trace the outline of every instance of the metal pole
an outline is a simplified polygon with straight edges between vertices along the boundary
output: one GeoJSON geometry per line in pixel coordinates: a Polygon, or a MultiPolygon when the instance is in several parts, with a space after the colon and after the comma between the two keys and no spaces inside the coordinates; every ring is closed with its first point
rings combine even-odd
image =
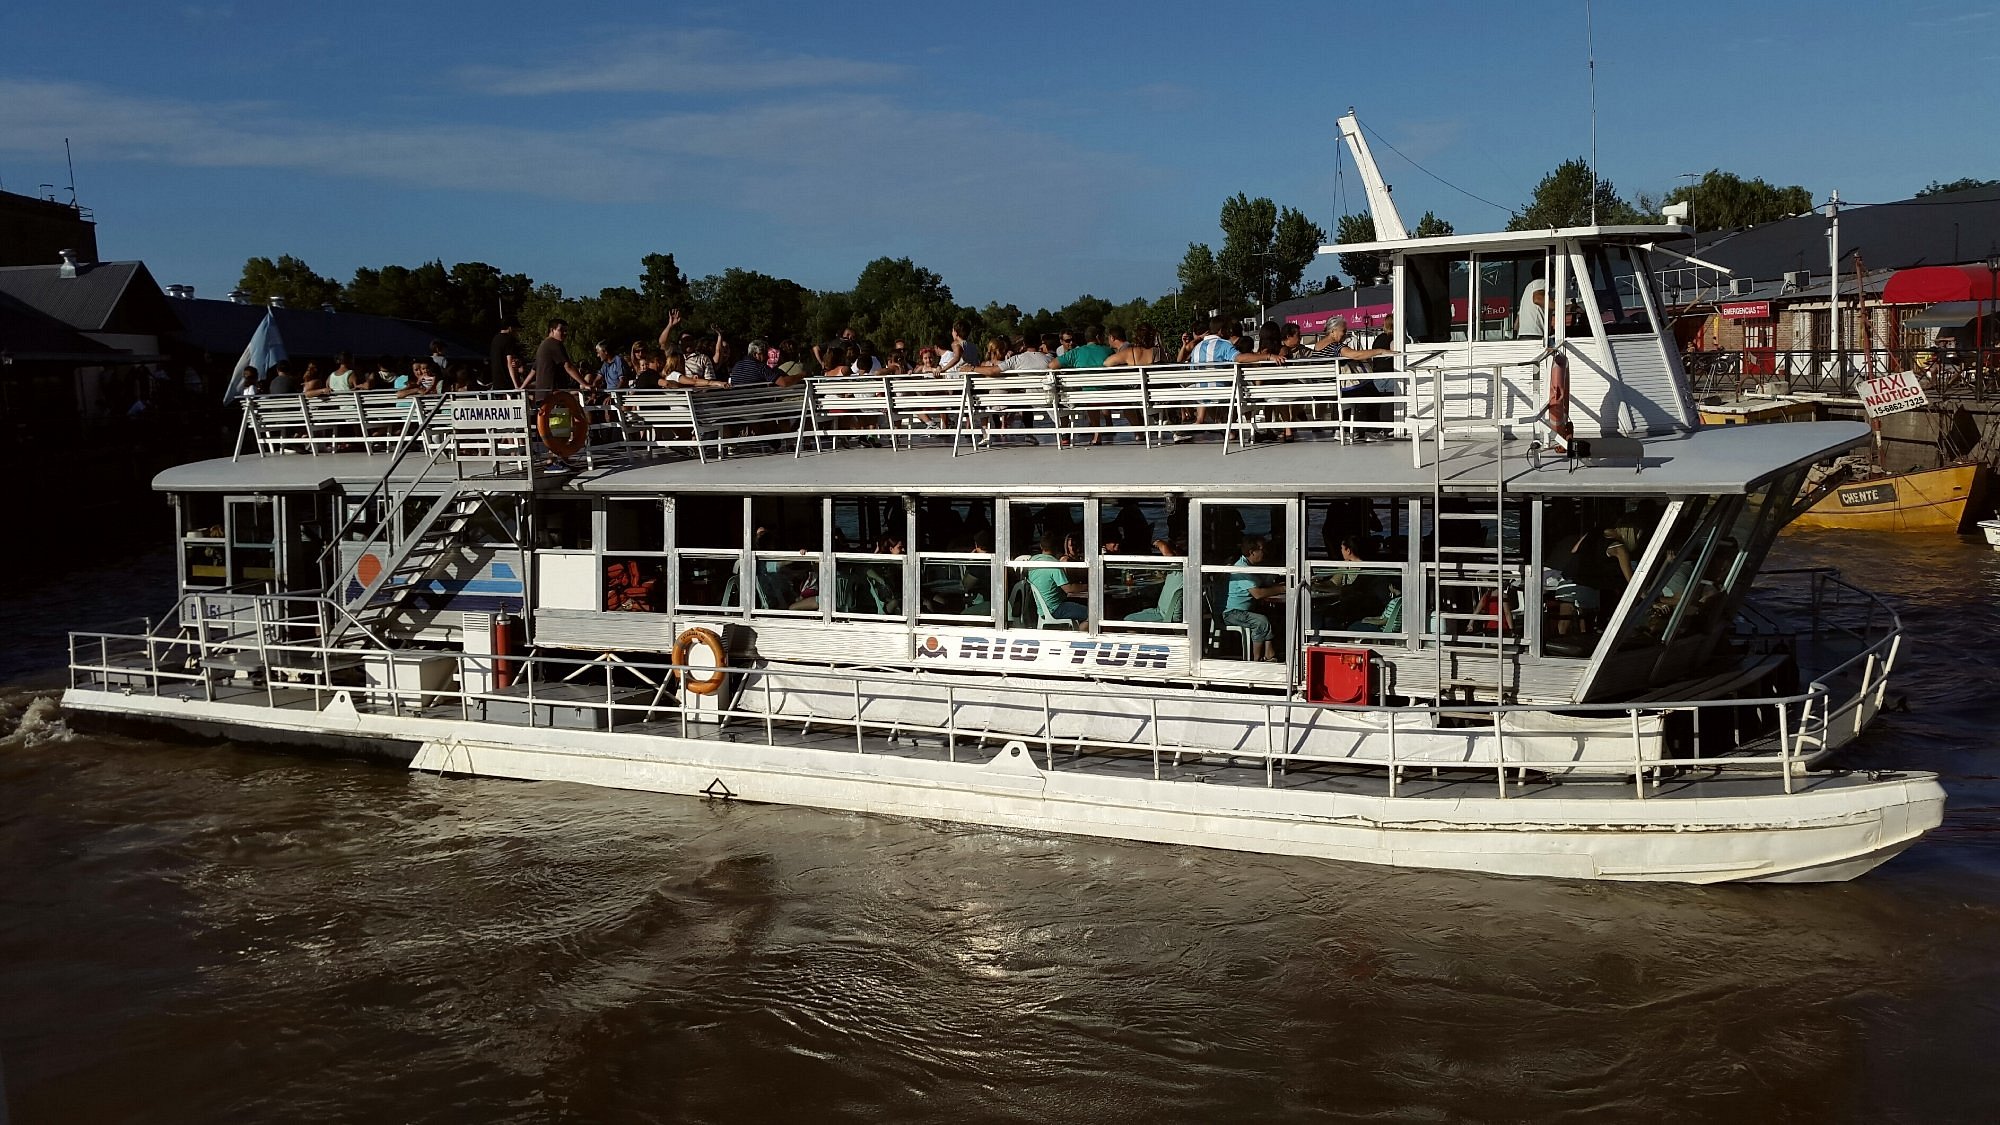
{"type": "Polygon", "coordinates": [[[1841,311],[1838,291],[1840,277],[1838,219],[1839,196],[1836,188],[1831,194],[1826,210],[1829,221],[1829,236],[1830,267],[1829,276],[1830,322],[1829,355],[1834,367],[1834,386],[1845,387],[1844,365],[1841,361],[1841,311]]]}

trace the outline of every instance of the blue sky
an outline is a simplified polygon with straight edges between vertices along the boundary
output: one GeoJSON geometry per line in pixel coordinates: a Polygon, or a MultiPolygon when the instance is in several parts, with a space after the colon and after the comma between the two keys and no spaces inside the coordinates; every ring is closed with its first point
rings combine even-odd
{"type": "MultiPolygon", "coordinates": [[[[248,256],[291,253],[342,281],[358,266],[478,259],[580,292],[634,282],[643,253],[672,252],[691,276],[745,266],[822,288],[846,288],[871,257],[906,255],[942,274],[962,302],[1057,306],[1086,291],[1116,301],[1168,292],[1188,241],[1216,242],[1219,202],[1238,190],[1299,208],[1328,228],[1342,209],[1334,120],[1345,107],[1435,175],[1500,205],[1519,205],[1547,170],[1590,147],[1584,3],[1339,3],[1203,4],[647,4],[114,2],[85,5],[16,0],[0,6],[0,186],[24,193],[67,183],[61,139],[75,146],[78,200],[96,210],[103,256],[146,259],[159,280],[222,296],[248,256]]],[[[1718,167],[1864,202],[1906,197],[1932,178],[1998,177],[2000,14],[1986,4],[1784,2],[1659,5],[1600,0],[1594,7],[1600,173],[1624,193],[1670,190],[1682,174],[1718,167]]],[[[1507,217],[1376,149],[1408,222],[1430,208],[1465,230],[1498,228],[1507,217]]],[[[1351,162],[1344,161],[1347,208],[1365,209],[1351,162]]]]}

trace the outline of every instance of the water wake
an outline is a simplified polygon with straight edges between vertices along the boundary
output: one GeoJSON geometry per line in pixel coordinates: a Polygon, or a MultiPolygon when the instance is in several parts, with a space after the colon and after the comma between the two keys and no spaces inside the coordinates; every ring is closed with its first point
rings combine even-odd
{"type": "Polygon", "coordinates": [[[0,698],[0,748],[17,748],[30,749],[49,744],[73,741],[78,736],[65,723],[58,700],[54,696],[37,695],[29,697],[24,704],[16,699],[0,698]]]}

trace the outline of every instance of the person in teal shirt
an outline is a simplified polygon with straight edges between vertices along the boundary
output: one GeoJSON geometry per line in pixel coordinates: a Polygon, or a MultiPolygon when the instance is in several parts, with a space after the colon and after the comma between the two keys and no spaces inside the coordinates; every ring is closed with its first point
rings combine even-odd
{"type": "MultiPolygon", "coordinates": [[[[1032,595],[1040,605],[1042,617],[1053,617],[1080,623],[1086,621],[1088,616],[1087,606],[1075,598],[1087,595],[1087,583],[1080,581],[1067,581],[1068,571],[1058,567],[1031,567],[1026,574],[1032,595]]],[[[1061,562],[1055,552],[1060,545],[1056,532],[1045,532],[1039,542],[1040,552],[1030,558],[1032,562],[1061,562]]]]}
{"type": "Polygon", "coordinates": [[[1260,600],[1284,598],[1286,589],[1281,578],[1271,585],[1259,585],[1259,576],[1242,572],[1241,568],[1259,567],[1264,564],[1268,548],[1267,540],[1259,535],[1243,539],[1243,554],[1234,564],[1240,570],[1228,578],[1223,619],[1227,624],[1246,628],[1249,632],[1252,652],[1246,655],[1252,660],[1273,661],[1277,659],[1272,626],[1268,617],[1256,608],[1260,600]]]}

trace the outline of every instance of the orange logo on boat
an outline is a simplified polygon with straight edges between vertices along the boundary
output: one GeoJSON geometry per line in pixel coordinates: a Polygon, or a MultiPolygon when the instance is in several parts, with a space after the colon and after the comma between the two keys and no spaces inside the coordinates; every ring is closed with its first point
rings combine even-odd
{"type": "Polygon", "coordinates": [[[372,552],[363,555],[358,562],[356,570],[357,577],[363,587],[371,585],[382,572],[382,561],[372,552]]]}

